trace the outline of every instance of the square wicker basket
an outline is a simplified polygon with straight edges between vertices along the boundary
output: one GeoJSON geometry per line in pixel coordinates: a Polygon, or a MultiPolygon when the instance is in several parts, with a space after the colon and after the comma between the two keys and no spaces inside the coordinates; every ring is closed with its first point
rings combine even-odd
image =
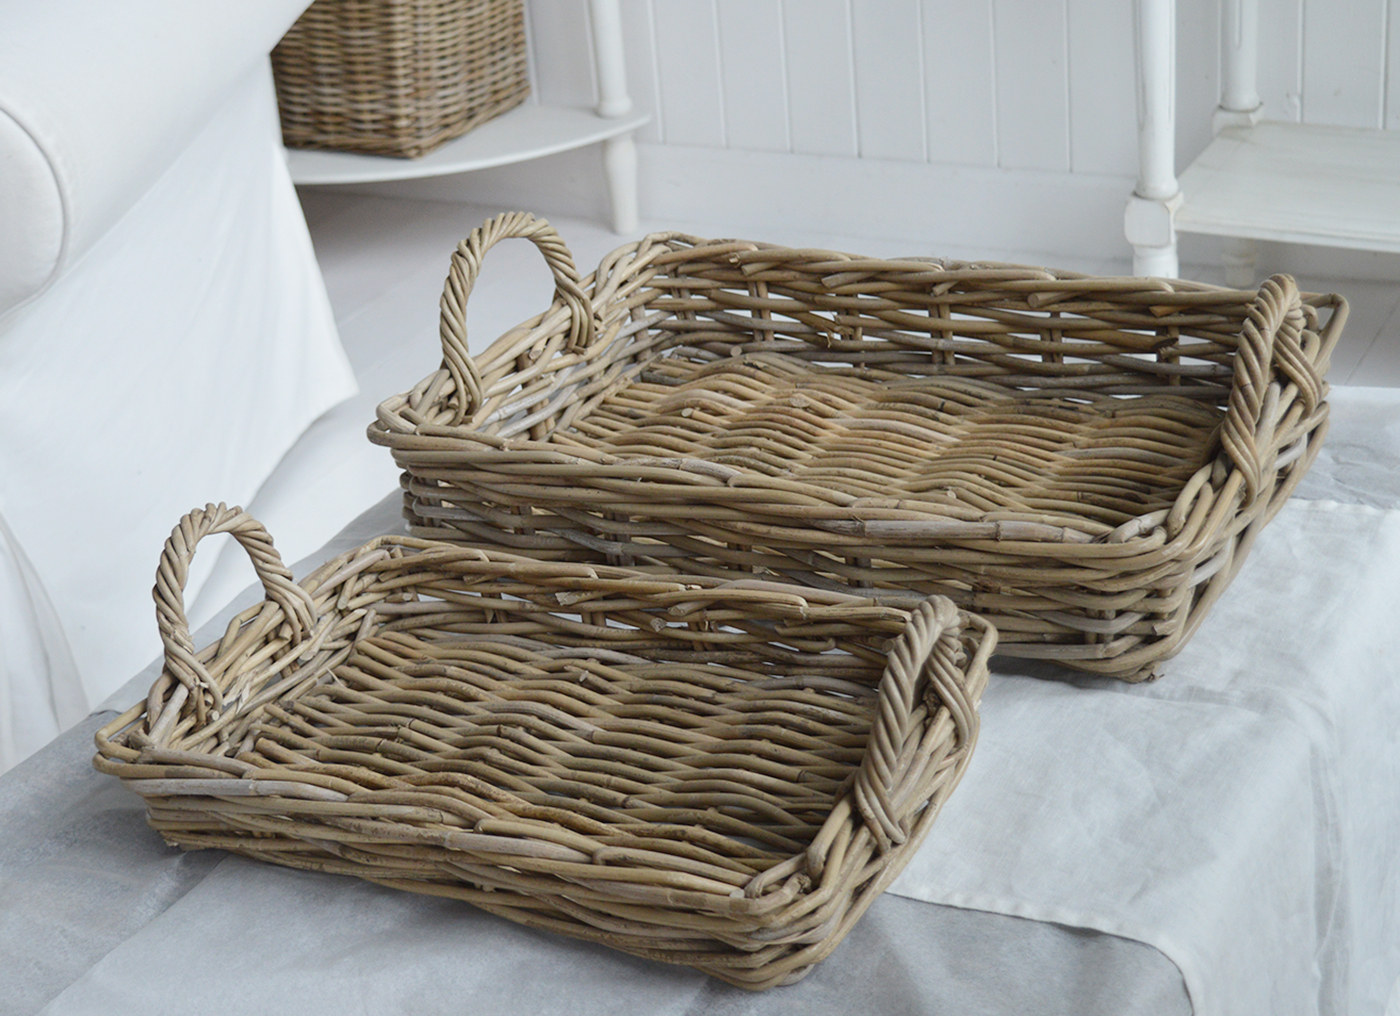
{"type": "Polygon", "coordinates": [[[406,511],[417,535],[516,549],[534,556],[724,574],[745,570],[906,604],[939,593],[999,628],[1001,651],[1133,680],[1145,679],[1187,640],[1319,451],[1328,415],[1324,374],[1348,310],[1339,296],[1303,294],[1283,275],[1248,293],[1177,280],[1094,277],[1029,267],[917,259],[889,260],[663,232],[618,248],[584,281],[555,231],[531,216],[512,212],[482,226],[454,253],[442,303],[443,366],[413,389],[382,404],[368,434],[405,469],[406,511]],[[472,358],[467,353],[464,307],[486,249],[505,236],[527,236],[543,251],[558,286],[552,305],[472,358]]]}
{"type": "Polygon", "coordinates": [[[529,94],[527,54],[522,0],[315,0],[273,50],[272,61],[285,144],[290,147],[332,149],[399,157],[417,157],[520,104],[529,94]]]}
{"type": "Polygon", "coordinates": [[[907,612],[865,599],[751,579],[728,582],[706,576],[649,576],[625,569],[547,562],[400,537],[381,537],[293,583],[261,525],[239,510],[212,505],[186,516],[165,546],[155,590],[166,667],[147,698],[98,732],[96,766],[147,799],[149,821],[170,842],[189,849],[220,848],[285,865],[349,874],[408,890],[457,898],[507,918],[663,961],[688,964],[748,989],[792,982],[833,949],[916,850],[969,762],[995,629],[938,598],[907,612]],[[184,613],[181,588],[197,541],[223,531],[248,549],[268,598],[237,617],[219,642],[195,652],[184,613]]]}

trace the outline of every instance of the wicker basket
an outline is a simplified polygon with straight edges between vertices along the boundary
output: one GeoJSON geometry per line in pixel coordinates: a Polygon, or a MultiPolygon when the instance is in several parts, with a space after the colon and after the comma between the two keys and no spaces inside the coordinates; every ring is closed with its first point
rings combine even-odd
{"type": "Polygon", "coordinates": [[[529,93],[524,14],[521,0],[315,0],[271,53],[285,144],[290,147],[346,150],[378,155],[418,157],[521,103],[529,93]]]}
{"type": "Polygon", "coordinates": [[[915,259],[895,261],[660,233],[613,251],[581,282],[564,245],[545,223],[515,212],[484,224],[454,254],[442,306],[443,367],[409,392],[381,404],[369,438],[390,448],[405,472],[406,512],[417,535],[511,548],[539,557],[706,571],[758,571],[824,589],[858,588],[889,603],[940,593],[996,624],[1003,652],[1139,681],[1182,646],[1238,569],[1258,531],[1278,509],[1316,456],[1328,418],[1323,373],[1346,316],[1346,301],[1334,295],[1300,295],[1291,279],[1275,276],[1255,294],[1176,280],[1095,277],[1025,267],[915,259]],[[558,288],[553,304],[472,359],[467,353],[464,306],[486,249],[507,235],[533,239],[549,262],[558,288]]]}
{"type": "Polygon", "coordinates": [[[291,866],[351,874],[403,889],[457,898],[515,921],[599,942],[642,956],[691,965],[746,988],[794,981],[832,950],[915,851],[969,762],[995,630],[940,598],[906,612],[863,599],[754,580],[645,576],[625,569],[547,562],[400,537],[380,537],[294,584],[260,525],[238,509],[210,506],[183,519],[164,549],[155,591],[167,665],[147,698],[99,731],[96,765],[148,799],[149,821],[170,842],[188,848],[221,848],[291,866]],[[181,588],[197,540],[214,531],[231,533],[250,552],[268,598],[236,618],[221,641],[196,654],[184,618],[181,588]]]}

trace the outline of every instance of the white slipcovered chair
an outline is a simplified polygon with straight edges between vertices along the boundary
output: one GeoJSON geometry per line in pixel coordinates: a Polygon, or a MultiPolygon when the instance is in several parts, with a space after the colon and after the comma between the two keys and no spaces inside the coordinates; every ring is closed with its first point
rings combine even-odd
{"type": "MultiPolygon", "coordinates": [[[[356,392],[282,151],[267,54],[308,0],[253,0],[221,4],[166,0],[0,0],[0,772],[39,746],[106,696],[159,651],[149,593],[161,544],[183,512],[207,501],[247,502],[312,419],[356,392]]],[[[191,596],[215,555],[209,553],[191,577],[191,596]]]]}

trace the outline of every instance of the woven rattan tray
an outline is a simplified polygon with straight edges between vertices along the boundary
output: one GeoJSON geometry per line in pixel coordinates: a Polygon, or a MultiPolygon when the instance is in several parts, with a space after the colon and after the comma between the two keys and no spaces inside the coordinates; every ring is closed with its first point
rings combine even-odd
{"type": "Polygon", "coordinates": [[[170,842],[188,848],[221,848],[290,866],[351,874],[403,889],[458,898],[515,921],[592,940],[647,957],[691,965],[746,988],[794,981],[834,948],[917,848],[969,762],[995,629],[938,598],[907,612],[864,599],[753,580],[645,576],[625,569],[547,562],[399,537],[381,537],[293,583],[261,526],[240,510],[210,506],[184,518],[164,550],[155,591],[166,666],[147,698],[98,732],[96,766],[146,798],[150,822],[170,842]],[[214,532],[230,532],[251,554],[268,599],[237,617],[219,642],[194,652],[180,592],[196,542],[214,532]]]}
{"type": "Polygon", "coordinates": [[[529,94],[526,35],[522,0],[315,0],[271,52],[284,141],[289,147],[343,150],[386,156],[417,157],[520,104],[529,94]]]}
{"type": "Polygon", "coordinates": [[[892,260],[659,233],[611,252],[589,279],[580,280],[567,250],[547,224],[517,212],[486,223],[454,253],[442,305],[443,366],[411,391],[382,403],[369,432],[405,469],[406,511],[417,535],[516,549],[531,556],[693,570],[763,572],[823,589],[858,589],[892,603],[940,593],[996,624],[1003,652],[1139,681],[1182,646],[1236,572],[1257,534],[1285,500],[1318,452],[1327,421],[1324,372],[1347,313],[1339,296],[1303,294],[1283,275],[1248,293],[1177,280],[1096,277],[1017,266],[912,259],[892,260]],[[475,359],[466,353],[465,305],[486,249],[508,235],[529,237],[544,252],[558,284],[553,306],[503,336],[475,359]]]}

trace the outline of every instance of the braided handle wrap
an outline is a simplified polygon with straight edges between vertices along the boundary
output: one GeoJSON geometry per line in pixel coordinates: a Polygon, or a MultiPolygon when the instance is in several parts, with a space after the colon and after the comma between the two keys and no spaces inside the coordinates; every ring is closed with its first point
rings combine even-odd
{"type": "Polygon", "coordinates": [[[457,395],[453,409],[452,424],[460,425],[480,407],[483,397],[481,378],[469,353],[466,329],[466,305],[479,274],[483,256],[498,241],[514,237],[529,239],[542,253],[555,279],[555,298],[569,308],[570,320],[567,347],[569,352],[580,352],[591,343],[594,331],[592,306],[582,288],[581,279],[566,245],[548,222],[523,212],[499,214],[473,231],[453,254],[440,305],[440,334],[444,356],[443,363],[455,383],[457,395]]]}
{"type": "Polygon", "coordinates": [[[879,712],[868,739],[866,753],[852,789],[854,802],[882,853],[905,841],[911,831],[895,817],[900,805],[899,785],[910,760],[902,757],[906,749],[912,715],[922,694],[930,698],[929,710],[932,715],[940,705],[947,708],[955,730],[956,745],[969,751],[976,740],[979,724],[976,703],[985,666],[996,641],[994,629],[986,631],[975,660],[969,661],[965,671],[958,671],[953,652],[938,652],[940,648],[953,649],[959,642],[964,618],[951,600],[938,595],[923,601],[912,613],[905,630],[891,649],[879,689],[879,712]],[[919,680],[926,674],[927,684],[919,680]]]}
{"type": "Polygon", "coordinates": [[[280,606],[290,626],[292,642],[298,642],[316,627],[316,609],[310,594],[296,583],[273,546],[272,539],[260,523],[238,507],[231,508],[221,503],[190,511],[180,521],[165,544],[157,572],[154,590],[158,627],[164,650],[166,671],[181,685],[168,704],[160,700],[160,681],[153,688],[147,704],[148,725],[166,730],[172,725],[172,717],[160,724],[161,713],[172,706],[177,713],[182,702],[192,701],[198,726],[217,718],[224,706],[222,689],[196,657],[183,602],[183,591],[197,542],[211,533],[229,533],[245,548],[269,598],[280,606]]]}
{"type": "Polygon", "coordinates": [[[1295,281],[1287,275],[1275,275],[1264,283],[1249,310],[1234,363],[1234,380],[1221,433],[1222,446],[1242,475],[1245,485],[1244,506],[1252,504],[1260,494],[1266,469],[1271,468],[1260,445],[1263,412],[1267,390],[1277,372],[1295,384],[1306,415],[1312,413],[1323,397],[1323,383],[1317,367],[1303,351],[1301,339],[1306,323],[1295,281]]]}

